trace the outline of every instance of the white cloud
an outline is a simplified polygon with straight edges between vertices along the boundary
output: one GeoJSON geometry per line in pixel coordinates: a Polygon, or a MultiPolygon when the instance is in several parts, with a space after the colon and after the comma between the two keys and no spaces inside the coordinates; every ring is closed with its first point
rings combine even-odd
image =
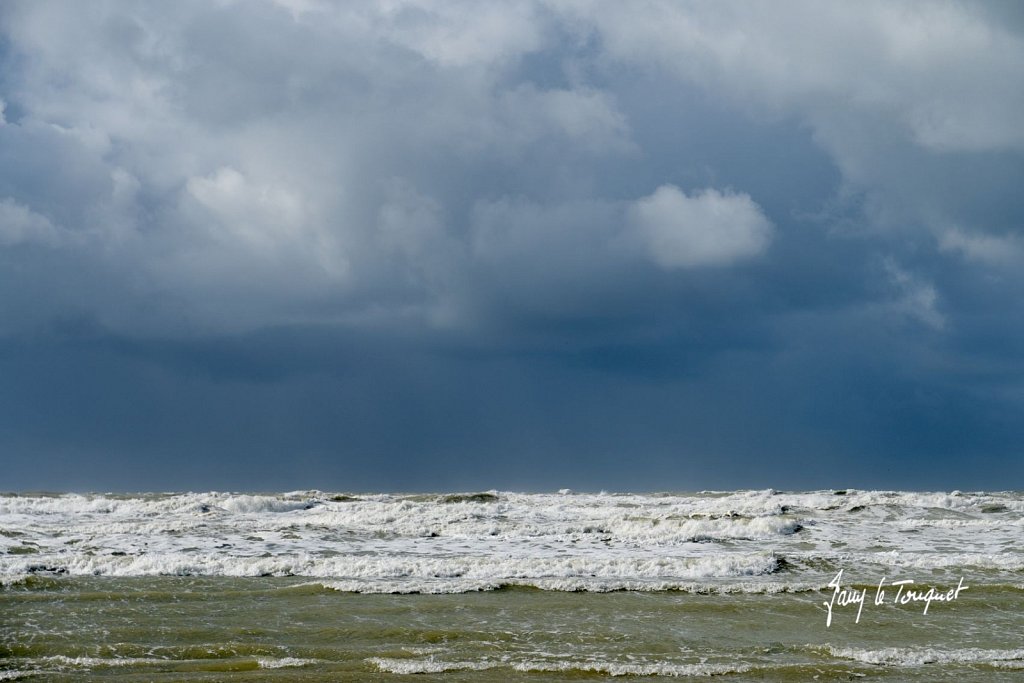
{"type": "Polygon", "coordinates": [[[1024,90],[1012,87],[1024,67],[1024,43],[1020,36],[992,23],[979,7],[957,3],[875,2],[842,3],[800,2],[780,6],[770,3],[720,2],[696,5],[656,1],[643,3],[553,4],[581,21],[594,23],[612,58],[640,64],[656,63],[682,77],[744,101],[785,113],[794,112],[812,121],[851,109],[864,115],[890,117],[905,125],[919,144],[941,150],[1024,149],[1024,129],[1018,123],[1024,110],[1024,90]]]}
{"type": "Polygon", "coordinates": [[[706,266],[722,266],[749,259],[762,253],[770,243],[773,229],[771,224],[754,201],[746,194],[723,193],[713,189],[705,189],[689,196],[673,185],[663,185],[652,194],[636,201],[628,210],[629,222],[642,238],[651,258],[660,266],[667,269],[706,266]]]}
{"type": "Polygon", "coordinates": [[[186,192],[209,210],[214,220],[213,224],[222,229],[218,236],[228,242],[241,243],[256,250],[271,251],[294,241],[300,237],[305,219],[301,198],[286,189],[267,185],[255,185],[249,182],[243,174],[231,167],[224,167],[209,176],[189,178],[186,183],[186,192]]]}
{"type": "Polygon", "coordinates": [[[442,66],[451,67],[485,67],[502,62],[538,48],[541,44],[543,23],[535,16],[534,5],[530,3],[484,2],[472,2],[449,0],[391,0],[379,3],[385,34],[393,41],[415,51],[424,57],[442,66]]]}
{"type": "Polygon", "coordinates": [[[895,298],[889,305],[890,309],[901,316],[915,321],[935,330],[942,330],[947,326],[946,318],[939,308],[939,295],[934,285],[902,268],[892,259],[887,259],[884,264],[890,287],[895,294],[895,298]]]}
{"type": "Polygon", "coordinates": [[[295,189],[254,178],[232,167],[223,167],[208,175],[192,177],[186,181],[176,219],[185,236],[168,255],[162,256],[147,251],[143,253],[156,280],[196,299],[221,299],[241,296],[263,316],[289,316],[286,302],[290,299],[298,304],[316,292],[331,288],[343,294],[350,284],[350,267],[347,255],[338,235],[324,229],[325,225],[316,221],[302,194],[295,189]]]}
{"type": "Polygon", "coordinates": [[[1024,254],[1024,246],[1021,239],[1015,235],[998,236],[990,235],[972,235],[955,228],[951,228],[942,234],[939,239],[939,246],[941,250],[959,253],[970,260],[990,265],[1012,265],[1020,262],[1024,254]]]}
{"type": "Polygon", "coordinates": [[[11,198],[0,199],[0,246],[12,246],[22,244],[36,244],[53,247],[58,246],[67,241],[71,236],[58,228],[47,218],[35,212],[11,198]]]}

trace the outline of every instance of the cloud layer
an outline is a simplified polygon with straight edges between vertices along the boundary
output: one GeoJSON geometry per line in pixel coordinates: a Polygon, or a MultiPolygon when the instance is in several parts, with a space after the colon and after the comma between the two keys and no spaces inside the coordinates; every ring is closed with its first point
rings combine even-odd
{"type": "Polygon", "coordinates": [[[1024,19],[1013,5],[902,2],[684,5],[668,2],[386,2],[342,5],[314,0],[161,3],[8,2],[0,10],[0,360],[11,380],[1,392],[0,445],[16,459],[17,480],[33,486],[32,453],[65,457],[69,472],[111,472],[156,452],[210,452],[229,470],[251,454],[271,474],[287,452],[331,478],[390,488],[389,469],[367,464],[378,456],[447,482],[536,485],[583,470],[596,486],[622,475],[621,457],[639,458],[636,486],[656,485],[675,467],[673,486],[756,485],[775,475],[745,465],[771,455],[799,482],[823,482],[846,457],[896,461],[906,483],[922,457],[1014,459],[1024,398],[1021,360],[1024,121],[1024,19]],[[710,461],[750,474],[693,475],[710,461]],[[523,462],[542,464],[534,476],[512,476],[523,462]]]}

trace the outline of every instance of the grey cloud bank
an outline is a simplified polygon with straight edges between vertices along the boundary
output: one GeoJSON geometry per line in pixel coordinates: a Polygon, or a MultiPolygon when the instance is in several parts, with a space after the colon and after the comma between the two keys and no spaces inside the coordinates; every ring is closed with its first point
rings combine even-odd
{"type": "Polygon", "coordinates": [[[1024,471],[1024,246],[1024,90],[1024,19],[1013,3],[480,3],[432,2],[333,3],[279,2],[137,3],[8,2],[0,8],[0,448],[6,488],[592,488],[677,489],[746,487],[1020,488],[1024,471]]]}

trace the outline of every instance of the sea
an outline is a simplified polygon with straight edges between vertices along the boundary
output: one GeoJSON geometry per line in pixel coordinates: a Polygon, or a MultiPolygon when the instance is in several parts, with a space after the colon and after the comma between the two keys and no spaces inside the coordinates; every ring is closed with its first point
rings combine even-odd
{"type": "Polygon", "coordinates": [[[700,679],[731,681],[1024,681],[1024,494],[1017,492],[786,491],[761,490],[654,493],[573,492],[565,489],[548,493],[484,492],[417,494],[296,491],[282,493],[0,494],[0,681],[562,681],[700,679]]]}

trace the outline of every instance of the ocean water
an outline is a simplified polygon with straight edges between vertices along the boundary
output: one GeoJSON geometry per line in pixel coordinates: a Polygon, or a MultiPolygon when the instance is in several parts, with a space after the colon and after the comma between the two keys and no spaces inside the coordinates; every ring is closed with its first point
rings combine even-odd
{"type": "Polygon", "coordinates": [[[622,677],[638,681],[710,677],[727,681],[1024,681],[1024,493],[839,491],[787,492],[765,490],[659,494],[507,493],[415,495],[296,492],[273,494],[202,493],[120,495],[0,494],[0,681],[580,681],[622,677]]]}

